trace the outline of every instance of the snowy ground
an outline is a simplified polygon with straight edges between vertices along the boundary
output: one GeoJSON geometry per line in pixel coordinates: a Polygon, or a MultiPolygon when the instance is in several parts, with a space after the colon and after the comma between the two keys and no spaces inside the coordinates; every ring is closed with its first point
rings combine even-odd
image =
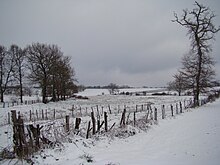
{"type": "Polygon", "coordinates": [[[220,99],[215,102],[204,106],[197,109],[193,109],[175,118],[170,118],[160,121],[158,125],[153,125],[148,132],[140,132],[139,134],[123,139],[117,139],[110,141],[106,139],[94,142],[95,141],[85,141],[85,146],[77,146],[76,144],[64,143],[65,148],[63,152],[54,151],[50,153],[54,156],[44,160],[40,159],[38,160],[40,164],[63,164],[67,165],[78,164],[94,164],[101,165],[105,164],[130,165],[139,164],[137,165],[146,164],[150,165],[159,164],[168,165],[172,164],[179,165],[193,165],[197,164],[202,165],[219,165],[220,159],[220,122],[219,118],[220,114],[220,99]],[[84,157],[90,157],[94,161],[91,163],[87,163],[84,157]],[[55,157],[60,161],[56,161],[55,157]]]}
{"type": "MultiPolygon", "coordinates": [[[[61,135],[63,139],[63,143],[53,149],[49,148],[35,154],[32,158],[35,164],[57,164],[67,165],[92,164],[103,165],[107,164],[112,165],[155,164],[185,164],[189,165],[200,164],[210,164],[217,165],[220,161],[220,122],[219,118],[220,114],[220,102],[219,98],[216,102],[207,104],[200,108],[184,110],[184,114],[176,115],[171,118],[168,114],[165,120],[160,119],[158,124],[150,125],[147,131],[142,130],[128,125],[126,129],[136,133],[134,136],[124,138],[112,137],[111,133],[104,135],[96,135],[88,139],[73,134],[67,135],[61,135]],[[93,162],[88,162],[90,160],[93,162]]],[[[98,105],[104,107],[110,104],[116,113],[119,104],[124,105],[131,106],[135,104],[142,104],[148,102],[153,102],[155,107],[160,108],[162,104],[165,104],[167,110],[171,104],[187,99],[187,97],[169,96],[118,96],[102,95],[103,91],[99,91],[96,97],[97,91],[87,91],[90,100],[69,100],[64,102],[44,104],[24,105],[15,106],[13,109],[17,109],[27,116],[30,110],[53,109],[59,110],[64,115],[70,113],[69,109],[74,105],[84,108],[98,105]]],[[[7,114],[12,108],[0,108],[0,124],[0,146],[4,147],[12,145],[12,129],[11,125],[7,125],[7,114]]],[[[109,123],[119,122],[121,114],[109,114],[109,123]]],[[[0,164],[13,164],[17,162],[16,160],[10,161],[3,160],[0,164]]],[[[84,126],[90,118],[86,115],[82,118],[84,126]]],[[[143,114],[141,112],[138,117],[139,117],[143,114]]]]}

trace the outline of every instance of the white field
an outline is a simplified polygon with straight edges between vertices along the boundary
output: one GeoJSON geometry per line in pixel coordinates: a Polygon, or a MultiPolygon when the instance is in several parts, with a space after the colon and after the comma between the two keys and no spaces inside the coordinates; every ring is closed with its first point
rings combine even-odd
{"type": "MultiPolygon", "coordinates": [[[[189,165],[200,164],[204,165],[209,164],[217,165],[220,161],[220,122],[219,118],[220,114],[220,100],[196,109],[190,109],[184,110],[184,113],[171,117],[170,104],[176,105],[180,101],[188,100],[190,98],[186,96],[179,97],[175,96],[111,96],[107,94],[102,95],[102,91],[98,91],[98,97],[93,90],[92,92],[88,93],[89,100],[71,100],[55,103],[43,104],[23,105],[6,108],[0,108],[1,125],[0,134],[0,144],[1,148],[6,147],[11,148],[12,144],[12,126],[7,124],[8,116],[8,112],[13,109],[21,112],[25,120],[29,121],[29,115],[30,109],[34,115],[34,111],[48,110],[48,116],[53,116],[53,110],[55,109],[58,116],[72,115],[70,109],[75,108],[74,117],[82,117],[81,131],[79,135],[70,134],[70,135],[54,133],[56,131],[63,131],[62,123],[64,123],[64,119],[47,121],[43,120],[37,121],[34,119],[33,123],[47,124],[51,124],[54,132],[52,133],[51,140],[58,140],[62,141],[62,145],[58,146],[53,149],[48,148],[39,153],[36,153],[33,159],[36,164],[59,164],[68,165],[77,164],[95,164],[99,165],[108,164],[127,165],[140,164],[166,164],[185,164],[189,165]],[[134,135],[126,134],[116,137],[114,135],[120,135],[119,126],[121,115],[125,105],[128,111],[134,111],[136,104],[140,105],[152,102],[152,108],[158,108],[158,124],[147,124],[147,129],[135,128],[131,124],[120,131],[134,132],[134,135]],[[89,116],[92,108],[96,112],[97,104],[100,110],[103,106],[103,111],[108,111],[108,104],[111,108],[113,114],[108,114],[109,128],[113,123],[117,123],[110,133],[92,136],[88,139],[84,139],[88,121],[91,120],[89,116]],[[161,119],[160,110],[164,103],[166,111],[166,118],[163,120],[161,119]],[[86,161],[90,156],[93,161],[92,163],[86,161]],[[81,114],[79,110],[81,107],[81,114]]],[[[0,164],[14,164],[16,160],[11,161],[3,160],[0,164]]],[[[145,116],[147,112],[137,113],[137,119],[145,116]]],[[[75,119],[71,117],[71,129],[73,128],[75,119]]]]}

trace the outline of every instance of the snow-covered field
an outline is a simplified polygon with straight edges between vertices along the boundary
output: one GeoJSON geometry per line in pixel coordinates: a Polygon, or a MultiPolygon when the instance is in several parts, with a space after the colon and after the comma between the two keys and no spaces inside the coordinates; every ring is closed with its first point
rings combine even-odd
{"type": "MultiPolygon", "coordinates": [[[[171,117],[170,112],[166,112],[166,116],[165,120],[159,119],[158,123],[154,123],[149,124],[146,130],[141,129],[130,125],[126,126],[125,131],[130,131],[134,133],[133,136],[116,137],[111,134],[117,134],[113,128],[112,132],[95,135],[88,139],[83,138],[84,134],[78,135],[71,133],[68,135],[61,135],[62,140],[62,144],[52,149],[48,148],[36,153],[32,158],[35,164],[62,164],[66,165],[79,164],[95,164],[99,165],[112,164],[120,165],[135,164],[193,164],[210,164],[217,165],[220,161],[220,122],[219,118],[220,114],[220,101],[219,98],[216,102],[207,104],[201,107],[194,109],[190,109],[184,110],[184,113],[171,117]]],[[[92,107],[96,107],[97,105],[107,111],[108,105],[111,105],[113,114],[108,114],[109,125],[112,125],[115,121],[117,126],[120,122],[121,114],[117,111],[122,111],[125,104],[129,110],[134,109],[136,104],[143,104],[151,102],[153,107],[160,108],[163,103],[168,110],[171,103],[175,104],[181,101],[190,99],[186,96],[142,96],[112,96],[107,94],[103,95],[103,91],[89,91],[86,95],[84,91],[84,96],[89,96],[89,100],[70,100],[63,102],[44,104],[22,105],[6,108],[0,108],[1,127],[0,132],[0,147],[10,147],[12,144],[12,126],[7,124],[7,118],[8,112],[13,109],[20,111],[27,119],[29,110],[34,111],[44,109],[49,111],[54,109],[64,116],[67,114],[72,115],[70,110],[73,106],[78,110],[81,106],[82,127],[86,128],[86,124],[90,119],[85,110],[89,113],[92,107]]],[[[11,161],[3,160],[0,164],[15,164],[16,160],[11,161]]],[[[137,114],[137,118],[143,116],[144,113],[137,114]]],[[[47,123],[50,121],[37,121],[41,123],[47,123]]],[[[71,122],[74,123],[74,118],[71,118],[71,122]]],[[[83,128],[81,131],[86,132],[83,128]]],[[[63,121],[63,118],[58,121],[63,121]]]]}

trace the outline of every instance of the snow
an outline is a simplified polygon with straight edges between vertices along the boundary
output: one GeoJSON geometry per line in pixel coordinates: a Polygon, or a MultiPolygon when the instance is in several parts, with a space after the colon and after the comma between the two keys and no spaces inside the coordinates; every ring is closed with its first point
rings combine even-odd
{"type": "Polygon", "coordinates": [[[184,164],[192,165],[196,164],[205,165],[207,164],[218,165],[220,160],[220,122],[219,118],[220,112],[219,108],[220,106],[220,99],[218,101],[210,105],[210,104],[202,108],[194,109],[188,113],[184,113],[183,115],[179,116],[175,119],[169,119],[160,121],[159,125],[155,125],[146,133],[141,133],[135,136],[130,137],[125,140],[118,141],[114,142],[106,148],[100,148],[98,147],[92,151],[96,162],[95,164],[105,164],[111,161],[122,164],[184,164]]]}
{"type": "MultiPolygon", "coordinates": [[[[220,114],[220,98],[214,102],[195,109],[191,109],[185,110],[183,114],[176,115],[175,117],[168,116],[163,121],[161,118],[157,124],[150,125],[147,131],[141,130],[128,125],[126,129],[135,132],[135,135],[121,138],[114,137],[110,134],[93,136],[92,138],[86,139],[80,136],[74,135],[63,135],[63,143],[53,149],[49,148],[43,150],[35,154],[33,158],[35,164],[48,164],[65,165],[80,164],[103,165],[107,164],[124,165],[131,165],[135,164],[140,165],[150,164],[165,165],[172,164],[183,165],[192,165],[196,164],[205,165],[207,164],[218,165],[220,160],[220,122],[219,118],[220,114]],[[88,158],[92,160],[92,162],[88,162],[88,158]]],[[[31,109],[35,110],[44,108],[51,109],[58,108],[63,114],[68,113],[73,104],[77,106],[81,105],[82,107],[100,105],[104,106],[110,104],[118,108],[118,104],[130,106],[136,104],[141,104],[147,102],[153,102],[155,107],[160,107],[160,105],[164,104],[168,106],[172,103],[187,99],[187,97],[169,96],[120,96],[102,95],[103,90],[90,90],[84,93],[85,96],[89,96],[89,100],[69,100],[64,102],[44,104],[40,103],[32,105],[23,105],[12,107],[18,109],[25,114],[27,112],[31,109]]],[[[4,124],[7,122],[7,114],[13,108],[7,107],[9,108],[0,108],[1,125],[0,128],[0,144],[1,148],[12,145],[12,129],[11,125],[4,124]]],[[[109,114],[109,121],[110,125],[115,122],[119,122],[121,115],[109,114]]],[[[90,118],[88,116],[84,116],[82,125],[85,125],[90,118]]],[[[0,162],[0,164],[8,164],[10,161],[5,160],[0,162]]],[[[41,121],[46,123],[47,121],[41,121]]]]}

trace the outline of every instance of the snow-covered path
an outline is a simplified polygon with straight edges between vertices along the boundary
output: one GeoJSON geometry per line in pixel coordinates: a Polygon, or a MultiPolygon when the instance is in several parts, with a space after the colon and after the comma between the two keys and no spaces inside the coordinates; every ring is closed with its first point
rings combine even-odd
{"type": "Polygon", "coordinates": [[[181,164],[194,165],[196,164],[203,165],[201,164],[220,165],[220,99],[215,102],[204,106],[197,109],[193,109],[191,112],[185,113],[175,119],[168,119],[160,121],[159,125],[155,125],[150,129],[148,133],[141,133],[132,137],[122,140],[117,140],[111,143],[111,145],[105,146],[103,143],[88,151],[94,158],[94,164],[106,164],[111,163],[123,165],[124,164],[149,164],[181,164]]]}

